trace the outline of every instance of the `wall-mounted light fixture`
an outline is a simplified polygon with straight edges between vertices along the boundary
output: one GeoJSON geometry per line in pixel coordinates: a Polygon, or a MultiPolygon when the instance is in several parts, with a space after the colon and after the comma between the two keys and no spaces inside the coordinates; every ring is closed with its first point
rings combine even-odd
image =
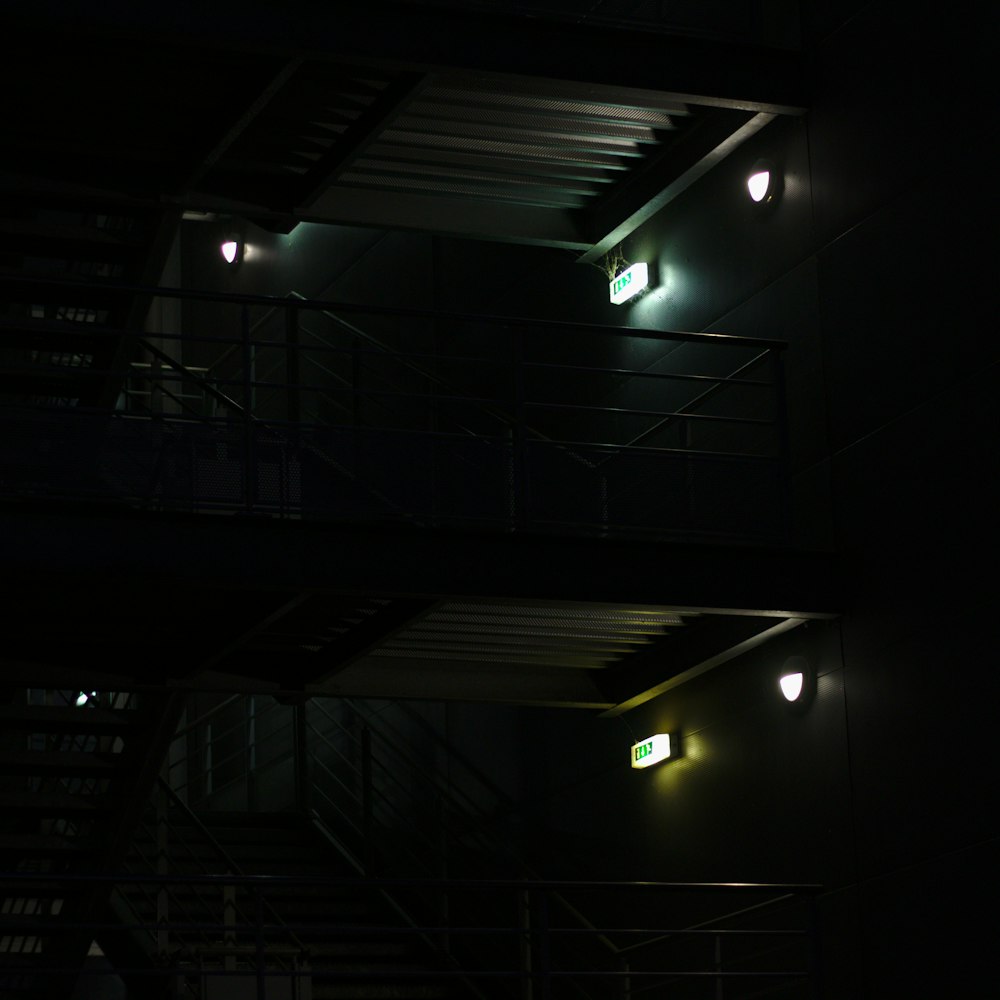
{"type": "Polygon", "coordinates": [[[84,707],[91,703],[97,696],[97,691],[86,692],[81,690],[78,694],[75,700],[76,707],[84,707]]]}
{"type": "Polygon", "coordinates": [[[656,734],[634,744],[631,748],[631,767],[636,769],[648,767],[677,755],[675,746],[676,740],[672,738],[670,734],[656,734]]]}
{"type": "Polygon", "coordinates": [[[234,237],[228,237],[220,244],[220,253],[228,264],[235,264],[239,263],[243,255],[243,245],[241,241],[234,237]]]}
{"type": "Polygon", "coordinates": [[[778,679],[779,687],[784,698],[790,705],[802,709],[810,703],[815,693],[816,680],[814,671],[804,656],[792,656],[787,659],[783,665],[778,679]]]}
{"type": "Polygon", "coordinates": [[[614,304],[620,304],[637,295],[648,286],[648,265],[644,262],[639,262],[631,265],[625,270],[615,276],[609,283],[610,301],[614,304]]]}
{"type": "Polygon", "coordinates": [[[804,686],[804,673],[797,671],[783,674],[778,681],[783,695],[787,701],[793,702],[798,700],[802,693],[804,686]]]}
{"type": "Polygon", "coordinates": [[[746,177],[746,185],[749,196],[753,202],[759,205],[768,205],[776,202],[783,188],[782,175],[773,162],[766,159],[759,159],[754,164],[750,174],[746,177]]]}

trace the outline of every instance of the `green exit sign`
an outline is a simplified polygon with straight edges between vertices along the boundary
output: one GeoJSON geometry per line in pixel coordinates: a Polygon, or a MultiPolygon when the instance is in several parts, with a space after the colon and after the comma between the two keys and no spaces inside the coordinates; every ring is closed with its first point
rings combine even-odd
{"type": "Polygon", "coordinates": [[[628,288],[633,279],[633,275],[630,270],[629,272],[624,273],[613,281],[612,286],[612,296],[617,297],[628,288]]]}
{"type": "Polygon", "coordinates": [[[610,283],[610,299],[613,304],[619,304],[629,299],[648,286],[648,265],[641,262],[632,265],[626,270],[614,278],[610,283]]]}
{"type": "Polygon", "coordinates": [[[669,734],[656,734],[633,745],[631,749],[631,767],[636,768],[645,768],[668,758],[671,754],[671,739],[669,734]]]}

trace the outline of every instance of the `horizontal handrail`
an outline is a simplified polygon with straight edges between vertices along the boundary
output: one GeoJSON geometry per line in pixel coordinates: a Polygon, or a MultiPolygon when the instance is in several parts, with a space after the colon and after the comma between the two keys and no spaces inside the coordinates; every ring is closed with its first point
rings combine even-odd
{"type": "MultiPolygon", "coordinates": [[[[189,380],[214,384],[244,384],[240,378],[224,379],[208,376],[208,368],[195,372],[150,343],[149,337],[182,344],[192,342],[241,348],[246,343],[241,337],[159,331],[138,331],[95,324],[83,325],[66,321],[65,325],[46,323],[39,330],[92,340],[96,335],[118,338],[131,338],[189,380]]],[[[773,384],[767,380],[741,378],[736,375],[701,375],[611,367],[605,368],[524,359],[517,364],[521,368],[634,378],[767,388],[773,384]]],[[[337,347],[312,332],[309,334],[319,344],[297,345],[297,351],[346,357],[389,359],[396,361],[422,360],[439,361],[491,368],[498,364],[495,358],[466,355],[445,355],[397,349],[382,345],[375,349],[337,347]]],[[[89,366],[52,363],[45,370],[90,375],[130,375],[141,378],[166,377],[136,370],[132,363],[120,369],[108,369],[89,366]]],[[[287,341],[251,339],[251,347],[263,350],[287,350],[287,341]]],[[[762,345],[754,340],[729,337],[712,344],[744,348],[762,345]]],[[[418,376],[446,385],[448,380],[419,368],[412,368],[418,376]]],[[[692,335],[664,331],[657,334],[658,339],[669,341],[678,336],[687,341],[692,335]]],[[[766,351],[740,367],[740,372],[760,364],[767,355],[766,351]]],[[[32,370],[46,367],[40,365],[18,366],[5,362],[5,370],[32,370]]],[[[588,327],[587,332],[610,333],[618,328],[588,327]]],[[[251,379],[253,385],[275,384],[251,379]]],[[[234,400],[225,399],[220,401],[239,406],[234,400]]],[[[213,360],[213,368],[221,362],[221,357],[213,360]]],[[[778,349],[768,346],[767,351],[778,349]]]]}
{"type": "Polygon", "coordinates": [[[0,284],[48,287],[84,288],[135,295],[248,305],[263,305],[279,309],[316,310],[358,315],[378,314],[386,317],[435,320],[439,322],[471,322],[479,325],[526,328],[536,331],[549,330],[555,332],[582,330],[611,336],[746,346],[758,346],[781,351],[788,346],[783,341],[754,337],[739,337],[725,334],[678,331],[660,331],[643,328],[624,328],[598,324],[504,316],[495,316],[400,307],[368,306],[348,302],[242,293],[225,293],[203,290],[143,285],[114,281],[91,281],[52,277],[0,275],[0,284]]]}
{"type": "Polygon", "coordinates": [[[599,891],[698,892],[739,895],[766,892],[781,893],[774,899],[761,905],[773,905],[787,900],[790,893],[808,897],[820,894],[826,888],[820,883],[730,882],[644,880],[606,880],[466,878],[369,877],[322,875],[222,875],[214,874],[178,876],[149,874],[143,875],[95,872],[51,873],[0,870],[0,882],[54,886],[70,883],[133,884],[230,884],[264,888],[268,886],[315,885],[367,888],[377,887],[396,888],[431,886],[448,889],[467,889],[472,890],[503,889],[543,891],[595,890],[599,891]]]}
{"type": "MultiPolygon", "coordinates": [[[[0,454],[13,471],[2,487],[12,495],[107,496],[146,508],[235,509],[280,517],[312,515],[368,521],[405,520],[421,529],[483,527],[496,530],[648,535],[772,540],[786,534],[787,448],[779,341],[414,309],[385,308],[298,297],[253,296],[116,283],[118,291],[234,306],[220,332],[214,309],[208,329],[136,333],[87,324],[40,322],[51,337],[127,338],[153,362],[149,368],[120,370],[95,352],[90,367],[50,365],[44,370],[14,359],[25,394],[0,402],[0,417],[16,413],[20,424],[0,454]],[[623,365],[614,338],[646,339],[635,366],[623,365]],[[286,316],[283,331],[255,321],[250,306],[286,316]],[[98,390],[114,389],[121,407],[91,407],[98,390]],[[349,321],[357,317],[390,321],[370,334],[349,321]],[[591,338],[596,353],[574,351],[579,337],[591,338]],[[419,340],[422,332],[435,332],[439,353],[419,340]],[[682,343],[711,347],[713,351],[673,351],[682,343]],[[52,441],[50,448],[31,448],[31,437],[52,441]],[[732,503],[703,502],[718,496],[733,497],[732,503]]],[[[113,286],[41,277],[13,285],[28,302],[44,286],[46,302],[63,297],[50,289],[113,286]]]]}
{"type": "MultiPolygon", "coordinates": [[[[148,886],[152,888],[209,887],[248,891],[255,902],[253,919],[241,910],[238,919],[152,920],[139,917],[131,926],[141,930],[157,929],[198,934],[202,942],[210,932],[227,936],[208,950],[215,955],[242,953],[265,963],[275,932],[299,935],[336,935],[340,940],[377,933],[384,939],[420,935],[426,940],[449,940],[452,948],[474,939],[527,941],[554,959],[541,970],[511,965],[512,953],[488,955],[477,967],[470,961],[457,963],[453,971],[473,980],[502,971],[561,978],[676,977],[690,974],[738,977],[748,974],[775,977],[810,975],[806,969],[760,968],[756,951],[753,968],[741,969],[731,960],[726,969],[674,969],[678,956],[650,956],[645,967],[616,963],[611,969],[594,963],[593,949],[575,953],[551,950],[566,942],[640,937],[657,944],[670,937],[685,940],[797,940],[815,936],[814,911],[810,906],[795,926],[785,920],[773,926],[711,927],[655,919],[664,898],[678,894],[720,901],[750,893],[769,896],[754,909],[780,906],[793,895],[810,901],[823,889],[817,884],[445,878],[361,878],[353,876],[225,875],[193,875],[177,876],[93,873],[56,874],[14,872],[1,875],[5,884],[37,888],[95,883],[121,888],[148,886]],[[269,922],[270,891],[306,888],[313,897],[324,889],[399,897],[414,889],[432,890],[449,898],[462,893],[486,906],[463,920],[455,919],[453,907],[443,916],[390,923],[355,918],[269,922]],[[630,901],[623,919],[570,928],[547,921],[523,923],[505,901],[525,899],[540,904],[549,894],[580,892],[610,894],[612,900],[630,901]],[[252,935],[252,943],[240,947],[239,935],[252,935]],[[642,918],[634,919],[634,906],[642,907],[642,918]]],[[[322,957],[305,947],[299,953],[309,957],[313,974],[338,976],[338,969],[323,966],[322,957]]],[[[86,924],[91,930],[120,929],[121,923],[86,924]]],[[[730,920],[747,912],[745,907],[720,916],[730,920]]],[[[16,927],[17,914],[0,926],[16,927]]],[[[73,930],[72,915],[59,925],[73,930]]],[[[630,950],[628,946],[616,950],[617,955],[630,950]]],[[[174,942],[184,953],[185,943],[174,942]]]]}
{"type": "MultiPolygon", "coordinates": [[[[636,951],[644,947],[660,943],[668,936],[674,936],[679,933],[699,933],[716,934],[725,932],[711,926],[723,920],[744,916],[770,906],[775,906],[794,899],[797,892],[807,892],[806,887],[791,887],[782,895],[770,900],[727,913],[722,916],[701,922],[681,931],[673,930],[664,933],[664,937],[653,939],[618,949],[622,953],[636,951]]],[[[820,887],[812,887],[817,892],[820,887]]]]}

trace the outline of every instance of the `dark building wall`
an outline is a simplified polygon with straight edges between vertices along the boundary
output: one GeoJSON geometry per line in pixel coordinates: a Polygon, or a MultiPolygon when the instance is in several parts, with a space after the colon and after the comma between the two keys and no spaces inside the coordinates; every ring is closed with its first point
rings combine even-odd
{"type": "MultiPolygon", "coordinates": [[[[795,631],[615,721],[540,710],[509,710],[508,745],[481,747],[481,717],[497,710],[471,706],[449,708],[451,737],[487,765],[498,758],[526,811],[519,824],[535,853],[556,871],[672,879],[767,879],[823,882],[830,997],[925,996],[962,992],[989,945],[979,914],[996,889],[996,837],[988,812],[997,791],[991,717],[996,694],[989,620],[998,600],[995,576],[987,565],[995,548],[998,370],[985,304],[987,253],[979,234],[996,212],[974,110],[987,91],[974,37],[986,24],[938,21],[929,8],[870,4],[849,18],[819,11],[810,51],[815,98],[807,117],[770,126],[624,242],[627,258],[649,260],[656,286],[633,306],[610,307],[601,275],[589,267],[566,277],[566,294],[524,295],[529,282],[474,286],[484,308],[669,329],[706,330],[786,339],[797,541],[840,551],[850,572],[849,604],[839,622],[795,631]],[[683,733],[687,757],[652,774],[629,772],[626,750],[633,739],[667,729],[683,733]],[[803,654],[820,673],[816,700],[805,715],[789,715],[774,686],[782,661],[803,654]],[[757,156],[768,156],[784,170],[785,192],[773,212],[757,213],[744,196],[742,178],[757,156]],[[524,762],[519,777],[508,774],[511,759],[524,762]]],[[[559,251],[544,252],[551,275],[566,271],[559,251]]],[[[442,254],[470,260],[456,244],[442,254]]]]}
{"type": "MultiPolygon", "coordinates": [[[[849,569],[851,588],[841,620],[797,630],[615,720],[569,711],[454,705],[428,711],[464,755],[482,766],[520,805],[503,828],[550,872],[570,876],[823,882],[830,997],[955,996],[989,949],[978,907],[988,906],[995,888],[997,842],[987,806],[996,796],[991,618],[998,599],[994,572],[998,373],[984,293],[996,204],[981,147],[987,66],[974,55],[988,15],[956,12],[945,25],[926,4],[815,5],[806,19],[814,97],[805,118],[775,122],[625,241],[626,256],[651,262],[654,288],[632,306],[611,307],[604,277],[566,251],[351,232],[332,285],[317,275],[302,292],[352,300],[428,305],[444,308],[785,339],[792,437],[794,538],[800,544],[838,550],[849,569]],[[777,693],[776,674],[788,655],[804,655],[820,674],[816,700],[805,714],[790,714],[777,693]],[[663,729],[683,734],[685,759],[650,773],[631,772],[626,755],[632,740],[663,729]],[[742,178],[757,156],[769,156],[784,173],[784,194],[772,211],[758,213],[745,196],[742,178]]],[[[287,291],[284,276],[277,284],[235,290],[287,291]]]]}

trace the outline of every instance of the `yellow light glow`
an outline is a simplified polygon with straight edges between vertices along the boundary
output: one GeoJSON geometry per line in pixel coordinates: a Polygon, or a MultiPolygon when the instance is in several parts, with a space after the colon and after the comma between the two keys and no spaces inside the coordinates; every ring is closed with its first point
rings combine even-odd
{"type": "Polygon", "coordinates": [[[782,675],[779,682],[784,697],[789,701],[796,701],[800,696],[802,692],[804,684],[804,675],[800,672],[795,672],[782,675]]]}
{"type": "Polygon", "coordinates": [[[634,744],[631,749],[631,768],[643,768],[651,766],[668,758],[671,754],[671,742],[669,734],[656,734],[634,744]]]}
{"type": "Polygon", "coordinates": [[[751,175],[747,181],[747,185],[750,196],[754,202],[760,202],[767,196],[770,185],[770,171],[766,170],[761,170],[751,175]]]}

